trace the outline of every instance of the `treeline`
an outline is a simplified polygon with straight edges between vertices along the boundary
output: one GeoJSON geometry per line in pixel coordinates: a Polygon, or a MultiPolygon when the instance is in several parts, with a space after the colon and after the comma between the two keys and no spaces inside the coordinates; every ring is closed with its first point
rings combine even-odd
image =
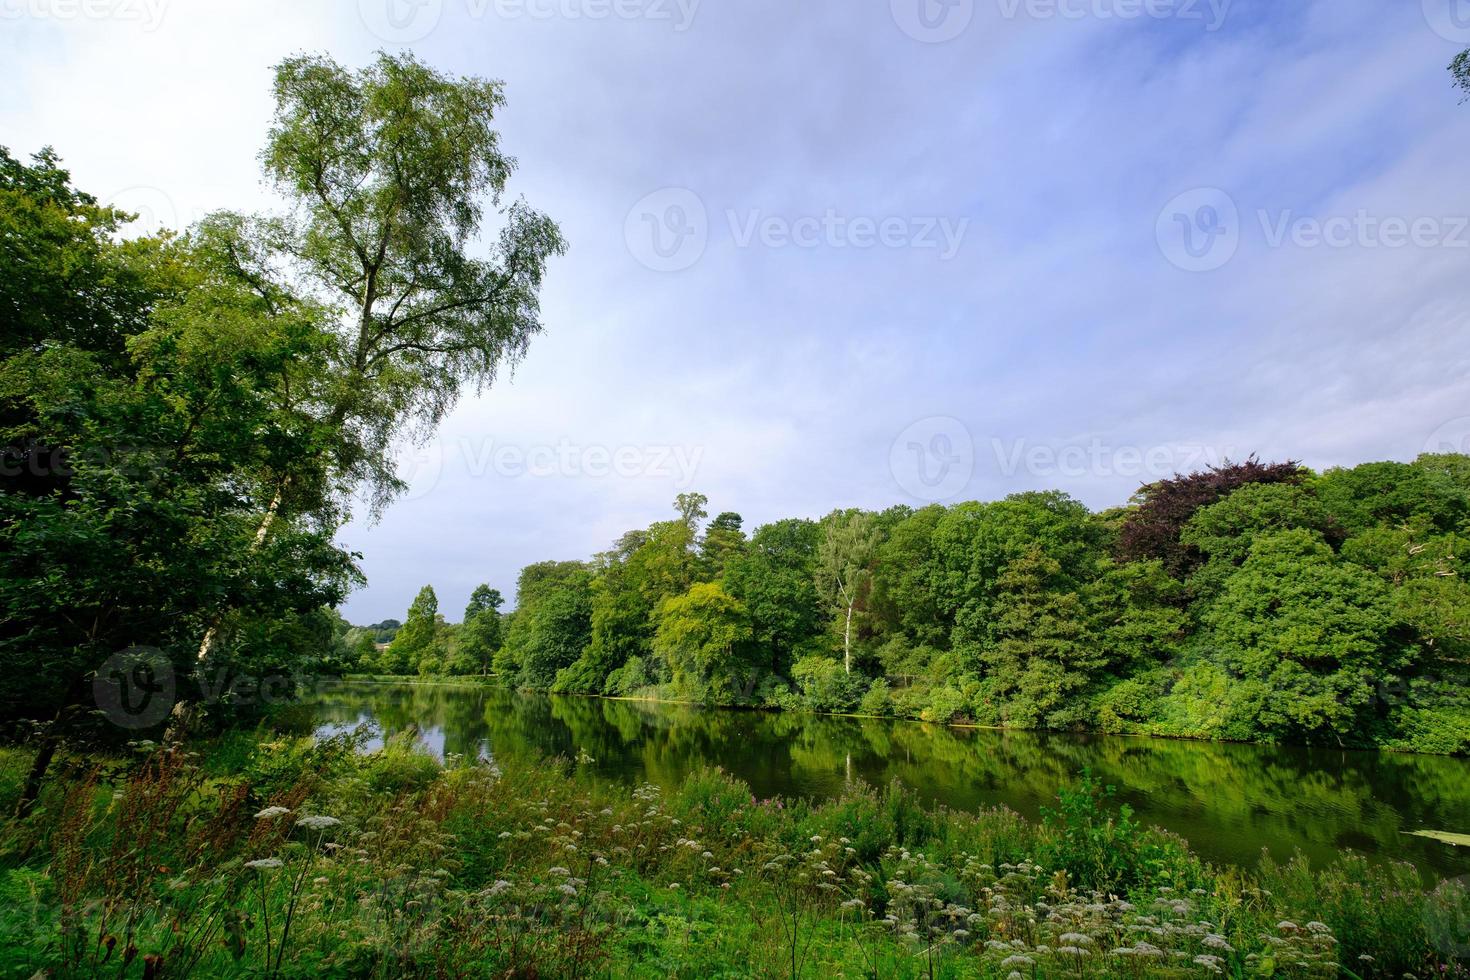
{"type": "Polygon", "coordinates": [[[1147,485],[1125,507],[1096,514],[1062,492],[1023,493],[990,503],[836,511],[819,520],[783,519],[746,534],[739,514],[725,512],[708,521],[704,495],[680,495],[675,518],[627,533],[591,561],[542,562],[521,571],[514,612],[502,616],[475,602],[462,628],[435,621],[431,588],[421,593],[393,644],[369,664],[384,670],[494,674],[518,686],[555,691],[899,716],[941,722],[1225,739],[1384,746],[1445,754],[1470,751],[1470,565],[1470,457],[1429,454],[1412,463],[1378,462],[1317,474],[1293,463],[1266,464],[1253,459],[1147,485]]]}

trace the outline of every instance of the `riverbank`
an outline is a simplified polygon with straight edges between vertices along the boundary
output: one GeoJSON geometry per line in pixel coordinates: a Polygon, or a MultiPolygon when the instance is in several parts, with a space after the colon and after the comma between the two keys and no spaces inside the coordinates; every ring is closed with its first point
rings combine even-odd
{"type": "MultiPolygon", "coordinates": [[[[533,693],[619,702],[658,704],[733,711],[781,712],[792,711],[826,717],[909,722],[958,730],[1043,733],[1171,740],[1233,745],[1290,746],[1305,748],[1335,748],[1354,752],[1453,757],[1463,758],[1466,753],[1430,751],[1406,745],[1371,743],[1356,744],[1280,741],[1261,739],[1237,739],[1143,727],[1118,726],[1114,729],[1102,730],[1083,727],[1068,730],[980,724],[965,720],[924,718],[921,714],[823,709],[804,704],[754,703],[750,702],[726,703],[700,701],[666,695],[656,687],[650,687],[633,694],[617,695],[577,692],[553,692],[536,688],[523,688],[533,693]]],[[[494,674],[473,676],[359,674],[348,674],[341,677],[344,682],[428,686],[468,685],[517,689],[494,674]]]]}
{"type": "MultiPolygon", "coordinates": [[[[757,799],[746,786],[717,771],[700,772],[672,791],[607,783],[588,774],[593,759],[443,765],[402,737],[362,754],[358,735],[326,739],[238,733],[183,752],[89,766],[86,759],[68,759],[29,822],[6,824],[0,843],[0,977],[116,971],[121,975],[452,976],[926,976],[1183,975],[1464,976],[1466,893],[1455,883],[1425,892],[1410,865],[1374,867],[1352,856],[1324,868],[1268,862],[1251,871],[1207,866],[1176,836],[1143,828],[1095,781],[1068,788],[1040,822],[1001,809],[966,812],[926,809],[908,792],[854,787],[823,804],[757,799]]],[[[25,754],[9,749],[0,759],[0,806],[12,802],[25,754]]]]}

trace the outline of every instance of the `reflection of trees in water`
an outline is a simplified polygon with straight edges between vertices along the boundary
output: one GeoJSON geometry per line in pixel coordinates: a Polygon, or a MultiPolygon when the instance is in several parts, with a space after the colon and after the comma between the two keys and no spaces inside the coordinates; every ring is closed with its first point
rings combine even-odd
{"type": "Polygon", "coordinates": [[[1033,817],[1084,767],[1117,786],[1144,819],[1181,833],[1210,858],[1251,862],[1261,845],[1283,855],[1297,845],[1316,860],[1327,860],[1344,846],[1403,856],[1443,872],[1470,872],[1470,855],[1456,854],[1448,846],[1401,834],[1410,829],[1470,830],[1454,824],[1470,812],[1470,763],[1458,759],[1130,738],[1079,737],[1041,733],[951,729],[912,723],[777,713],[708,710],[691,706],[519,694],[501,689],[439,685],[357,685],[319,698],[314,707],[318,721],[349,726],[368,714],[389,734],[412,727],[443,731],[446,751],[471,755],[486,741],[497,758],[591,755],[604,776],[676,786],[703,765],[719,766],[748,782],[758,796],[836,794],[850,775],[881,787],[896,777],[929,799],[966,809],[1003,804],[1033,817]]]}

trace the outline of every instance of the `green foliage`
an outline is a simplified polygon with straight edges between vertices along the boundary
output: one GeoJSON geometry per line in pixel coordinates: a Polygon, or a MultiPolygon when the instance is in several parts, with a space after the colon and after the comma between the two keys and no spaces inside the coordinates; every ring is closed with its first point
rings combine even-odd
{"type": "Polygon", "coordinates": [[[1147,830],[1133,818],[1132,808],[1125,804],[1113,808],[1116,787],[1103,784],[1084,769],[1077,785],[1060,789],[1056,808],[1043,809],[1042,824],[1055,835],[1048,843],[1046,863],[1064,869],[1073,882],[1083,882],[1100,893],[1121,895],[1169,880],[1170,884],[1184,864],[1185,848],[1155,831],[1147,830]]]}
{"type": "Polygon", "coordinates": [[[805,704],[818,711],[841,712],[851,711],[855,707],[869,685],[868,680],[861,675],[847,673],[840,662],[824,655],[811,655],[798,660],[793,667],[792,676],[799,686],[805,704]]]}
{"type": "Polygon", "coordinates": [[[758,682],[759,662],[752,656],[751,643],[753,636],[748,613],[743,604],[723,591],[716,582],[693,585],[686,594],[665,600],[660,607],[653,649],[669,667],[676,690],[683,696],[719,703],[733,703],[748,696],[758,682]]]}
{"type": "Polygon", "coordinates": [[[157,963],[198,976],[790,976],[794,951],[800,974],[973,977],[1074,975],[1150,977],[1161,964],[1173,975],[1463,976],[1466,889],[1453,880],[1427,889],[1408,865],[1373,865],[1350,855],[1324,867],[1264,860],[1258,870],[1207,867],[1178,838],[1142,828],[1108,788],[1086,773],[1036,825],[1007,810],[929,810],[899,785],[877,790],[855,783],[830,803],[755,799],[747,786],[716,771],[691,772],[670,790],[588,779],[556,760],[508,758],[497,766],[436,762],[404,735],[367,754],[351,740],[266,742],[243,774],[230,760],[161,753],[103,773],[79,769],[45,803],[44,821],[0,827],[0,973],[9,974],[152,976],[157,963]]]}

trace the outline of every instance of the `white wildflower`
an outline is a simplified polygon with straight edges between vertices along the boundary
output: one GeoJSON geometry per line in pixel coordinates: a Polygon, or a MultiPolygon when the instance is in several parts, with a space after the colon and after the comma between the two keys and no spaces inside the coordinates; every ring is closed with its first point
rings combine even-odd
{"type": "Polygon", "coordinates": [[[319,831],[328,829],[335,826],[340,825],[341,821],[334,817],[322,815],[310,815],[299,818],[296,822],[296,826],[319,831]]]}
{"type": "Polygon", "coordinates": [[[280,858],[270,857],[250,861],[245,863],[245,867],[258,870],[267,870],[280,868],[283,863],[280,858]]]}
{"type": "Polygon", "coordinates": [[[291,812],[289,808],[278,806],[271,806],[262,810],[255,814],[255,818],[259,820],[268,819],[273,819],[287,814],[291,812]]]}

